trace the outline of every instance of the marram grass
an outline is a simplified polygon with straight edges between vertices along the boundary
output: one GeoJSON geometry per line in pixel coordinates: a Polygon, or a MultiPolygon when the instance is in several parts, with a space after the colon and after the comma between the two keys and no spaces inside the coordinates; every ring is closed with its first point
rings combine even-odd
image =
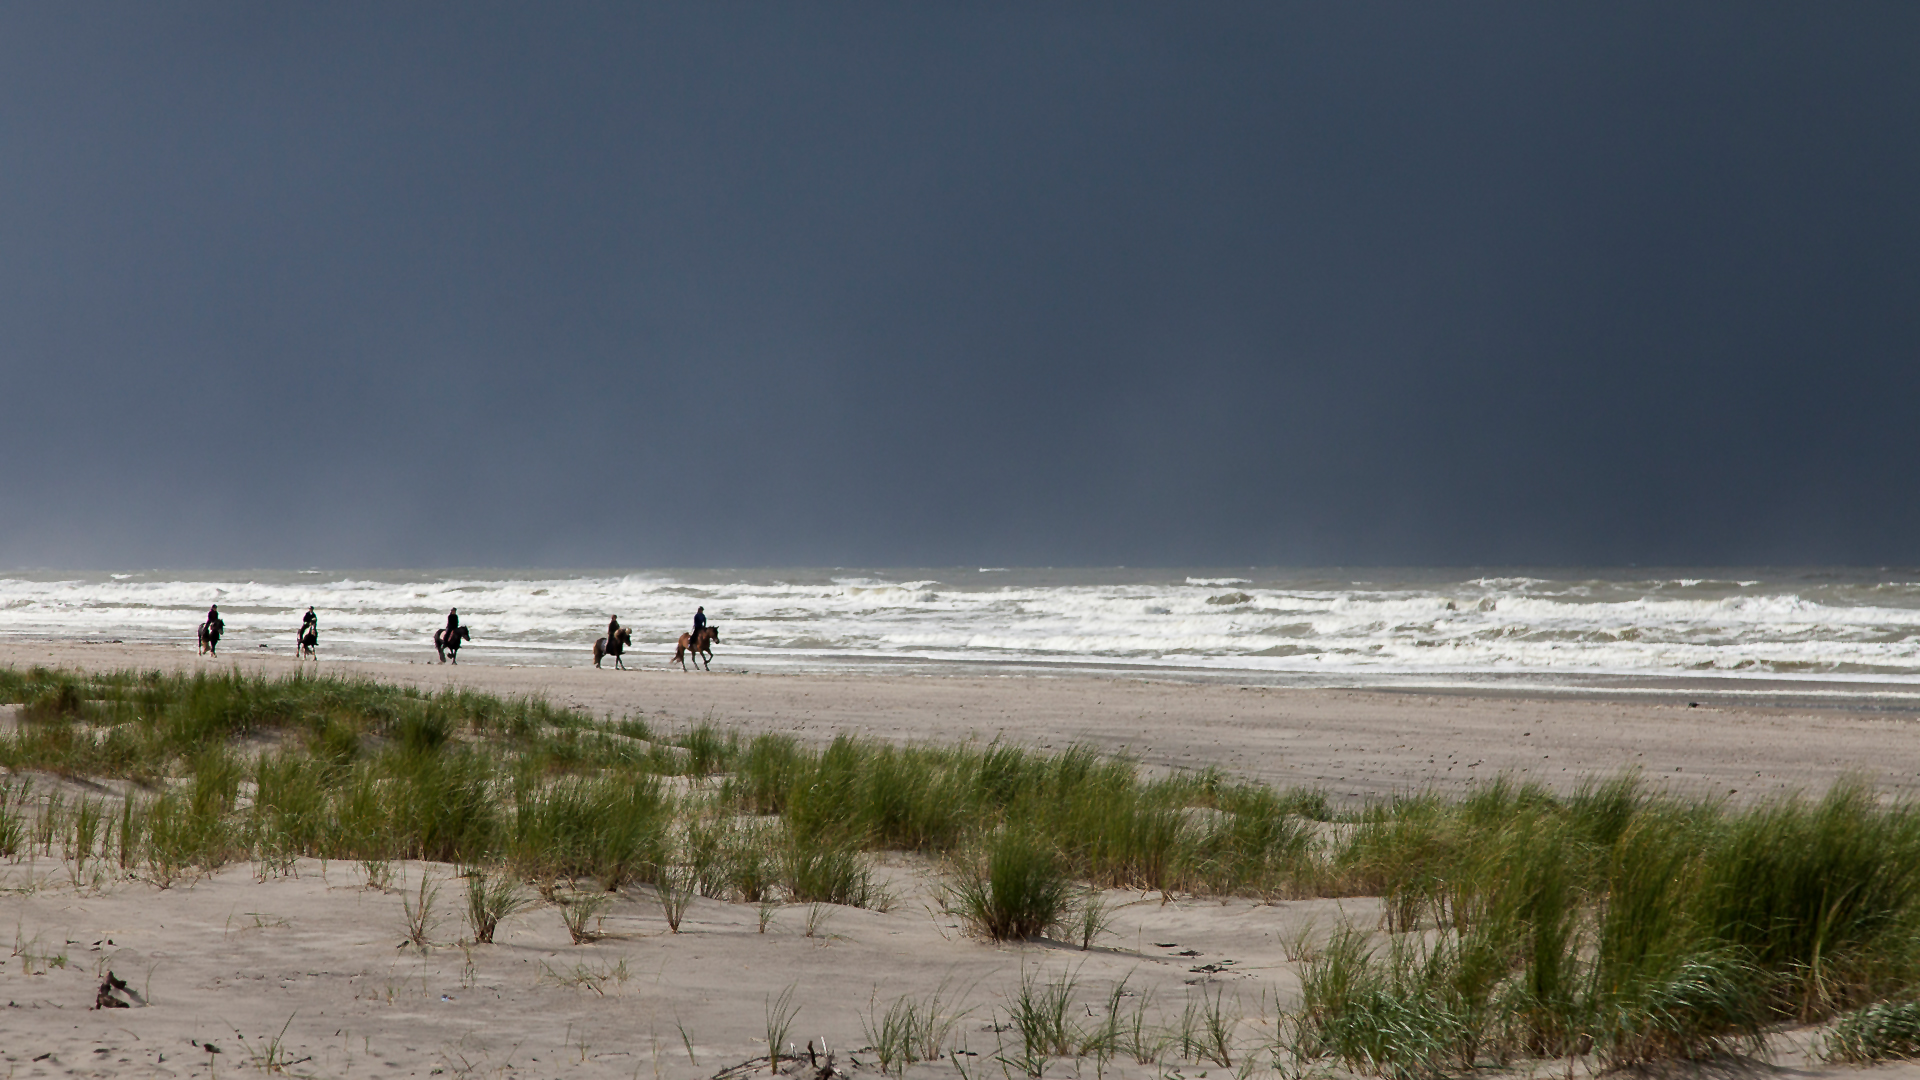
{"type": "MultiPolygon", "coordinates": [[[[1387,937],[1349,927],[1304,963],[1305,1008],[1286,1025],[1291,1057],[1406,1080],[1523,1060],[1584,1057],[1602,1068],[1750,1050],[1770,1026],[1838,1018],[1827,1052],[1854,1061],[1911,1053],[1912,998],[1920,992],[1920,809],[1844,783],[1817,801],[1790,797],[1744,808],[1672,798],[1621,775],[1567,796],[1498,778],[1457,799],[1423,795],[1369,805],[1333,832],[1324,795],[1237,783],[1212,772],[1143,781],[1131,763],[1078,748],[1054,755],[1011,746],[894,746],[845,737],[817,749],[780,735],[748,738],[707,725],[678,732],[468,691],[430,693],[357,679],[125,672],[99,676],[0,668],[0,699],[25,705],[18,728],[0,737],[0,858],[63,857],[76,888],[109,876],[138,877],[164,887],[245,859],[266,875],[302,856],[355,861],[374,869],[408,857],[474,868],[473,936],[524,882],[586,911],[603,892],[641,884],[675,900],[676,919],[692,894],[745,903],[885,904],[870,858],[878,850],[922,852],[950,862],[952,902],[986,937],[1085,939],[1076,904],[1106,886],[1216,896],[1383,896],[1387,937]],[[73,801],[32,787],[34,772],[118,781],[126,797],[73,801]]],[[[1053,1020],[1055,989],[1026,986],[1020,1056],[1078,1052],[1119,1039],[1120,1008],[1108,1009],[1109,1040],[1075,1036],[1053,1020]]],[[[1193,1006],[1191,1030],[1165,1045],[1131,1023],[1133,1052],[1170,1044],[1227,1068],[1226,1024],[1219,1002],[1193,1006]]]]}
{"type": "Polygon", "coordinates": [[[1829,1060],[1860,1064],[1869,1064],[1890,1060],[1920,1057],[1920,1003],[1912,1001],[1874,1003],[1842,1016],[1825,1035],[1821,1048],[1822,1055],[1829,1060]]]}

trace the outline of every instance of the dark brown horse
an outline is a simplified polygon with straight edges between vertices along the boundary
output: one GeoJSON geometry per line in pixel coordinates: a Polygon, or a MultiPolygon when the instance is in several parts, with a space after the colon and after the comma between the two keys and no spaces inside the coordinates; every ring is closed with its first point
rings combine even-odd
{"type": "Polygon", "coordinates": [[[443,663],[451,661],[457,665],[457,653],[462,641],[470,640],[470,634],[467,626],[463,625],[451,632],[445,629],[437,630],[433,638],[436,651],[443,663]]]}
{"type": "Polygon", "coordinates": [[[593,650],[593,661],[596,668],[601,667],[602,657],[611,656],[615,659],[616,669],[625,670],[622,655],[625,647],[631,644],[631,630],[624,627],[619,630],[611,644],[605,636],[596,640],[593,650]]]}
{"type": "Polygon", "coordinates": [[[216,656],[218,643],[223,633],[224,621],[216,618],[203,623],[198,630],[199,652],[216,656]]]}
{"type": "Polygon", "coordinates": [[[318,637],[316,628],[306,628],[297,633],[296,658],[312,657],[317,660],[316,650],[318,637]]]}
{"type": "Polygon", "coordinates": [[[717,625],[709,625],[701,631],[699,638],[696,642],[691,634],[682,634],[679,639],[674,656],[670,663],[677,662],[686,670],[686,660],[689,656],[709,671],[712,657],[711,646],[719,641],[717,625]]]}

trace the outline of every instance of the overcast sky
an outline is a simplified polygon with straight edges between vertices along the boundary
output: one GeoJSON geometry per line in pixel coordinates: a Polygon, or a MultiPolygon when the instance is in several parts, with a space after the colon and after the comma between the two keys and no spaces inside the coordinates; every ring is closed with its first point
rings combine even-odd
{"type": "Polygon", "coordinates": [[[0,565],[66,567],[1920,563],[1920,4],[1362,4],[1227,4],[16,4],[0,9],[0,565]]]}

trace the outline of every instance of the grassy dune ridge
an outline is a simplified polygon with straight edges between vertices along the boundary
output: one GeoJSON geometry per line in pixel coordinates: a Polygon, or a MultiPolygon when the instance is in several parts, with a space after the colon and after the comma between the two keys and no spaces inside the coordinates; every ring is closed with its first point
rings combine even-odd
{"type": "Polygon", "coordinates": [[[1450,1075],[1495,1062],[1582,1056],[1602,1067],[1754,1050],[1769,1029],[1842,1017],[1833,1054],[1861,1061],[1908,1053],[1916,1043],[1909,1002],[1920,983],[1920,810],[1844,783],[1819,800],[1785,799],[1744,808],[1667,796],[1624,774],[1565,797],[1500,778],[1462,797],[1408,796],[1336,818],[1320,793],[1239,783],[1212,771],[1143,780],[1133,763],[1077,748],[1053,755],[1001,744],[904,747],[842,736],[823,748],[704,726],[657,732],[638,719],[600,720],[539,701],[310,675],[0,672],[0,703],[20,703],[18,728],[0,735],[0,855],[60,854],[77,884],[134,876],[164,887],[239,860],[268,876],[304,856],[369,863],[416,857],[481,869],[478,891],[512,880],[606,890],[650,885],[666,903],[688,891],[723,900],[886,905],[869,861],[876,851],[915,851],[942,859],[953,907],[987,937],[1093,941],[1100,932],[1099,886],[1260,899],[1362,895],[1386,898],[1384,926],[1337,927],[1329,938],[1299,941],[1304,999],[1267,1053],[1299,1065],[1321,1060],[1396,1078],[1450,1075]],[[127,798],[39,794],[20,773],[126,780],[127,798]]]}

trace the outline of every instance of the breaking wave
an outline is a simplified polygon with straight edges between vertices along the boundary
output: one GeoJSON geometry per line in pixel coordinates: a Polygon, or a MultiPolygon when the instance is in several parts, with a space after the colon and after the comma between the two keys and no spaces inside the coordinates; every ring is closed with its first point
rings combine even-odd
{"type": "Polygon", "coordinates": [[[474,632],[473,653],[505,662],[578,665],[614,613],[634,631],[636,648],[669,648],[700,603],[723,629],[727,655],[742,664],[807,668],[879,660],[942,664],[1075,664],[1214,671],[1463,675],[1480,673],[1703,674],[1920,681],[1920,574],[1840,571],[1698,571],[1450,575],[1435,571],[1216,572],[983,569],[978,570],[662,572],[584,574],[299,571],[213,574],[156,571],[0,577],[0,637],[188,641],[208,603],[220,604],[231,646],[290,648],[292,629],[309,603],[318,609],[327,655],[385,659],[421,654],[431,632],[455,605],[474,632]]]}

